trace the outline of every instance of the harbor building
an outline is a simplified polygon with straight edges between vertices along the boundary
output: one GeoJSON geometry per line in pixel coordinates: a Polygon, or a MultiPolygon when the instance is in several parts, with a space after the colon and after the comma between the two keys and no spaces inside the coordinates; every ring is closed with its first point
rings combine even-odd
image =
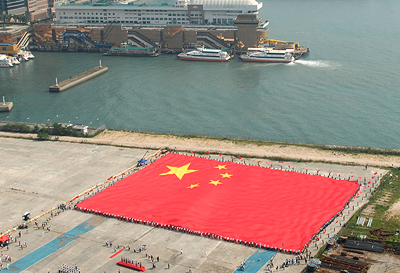
{"type": "Polygon", "coordinates": [[[68,24],[76,25],[80,24],[89,25],[112,23],[128,25],[212,25],[233,26],[234,21],[238,14],[253,14],[257,15],[263,4],[254,0],[179,0],[175,3],[171,4],[164,2],[158,6],[146,4],[145,0],[140,0],[133,2],[116,2],[105,0],[100,0],[96,2],[90,2],[76,3],[72,1],[59,2],[54,4],[58,24],[68,24]]]}
{"type": "MultiPolygon", "coordinates": [[[[262,7],[262,3],[255,0],[177,0],[177,2],[164,2],[157,4],[142,0],[132,1],[128,0],[123,2],[104,0],[94,1],[68,0],[53,3],[56,13],[56,22],[52,28],[56,30],[52,34],[53,39],[58,48],[71,50],[78,50],[98,47],[111,44],[118,45],[122,43],[138,47],[154,47],[166,52],[179,52],[185,48],[193,48],[200,45],[210,48],[229,48],[233,50],[245,50],[249,47],[254,47],[266,40],[268,35],[267,20],[263,24],[257,14],[262,7]],[[77,29],[85,29],[84,33],[80,31],[71,31],[73,27],[77,29]],[[56,29],[65,28],[66,32],[62,33],[56,29]]],[[[44,41],[44,36],[38,33],[35,38],[38,42],[44,41]]]]}
{"type": "Polygon", "coordinates": [[[155,48],[159,51],[169,53],[178,53],[185,49],[201,47],[220,49],[225,48],[240,52],[245,50],[250,47],[254,47],[260,44],[266,43],[268,36],[267,22],[262,24],[256,14],[238,14],[235,20],[233,26],[222,26],[200,25],[194,26],[190,25],[138,26],[127,26],[120,24],[112,24],[87,27],[68,25],[58,25],[60,24],[48,25],[36,24],[32,31],[30,47],[31,50],[59,51],[103,51],[108,47],[124,44],[131,46],[145,48],[151,47],[155,48]]]}

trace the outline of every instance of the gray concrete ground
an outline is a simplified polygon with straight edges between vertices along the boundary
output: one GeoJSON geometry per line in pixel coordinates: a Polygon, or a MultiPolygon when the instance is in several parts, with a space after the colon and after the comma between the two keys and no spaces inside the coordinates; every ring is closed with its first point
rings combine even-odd
{"type": "MultiPolygon", "coordinates": [[[[28,230],[22,230],[21,242],[27,242],[28,247],[23,250],[16,243],[11,244],[9,249],[4,248],[0,250],[11,257],[13,262],[42,246],[88,219],[97,222],[98,226],[29,268],[23,272],[56,272],[63,263],[70,266],[78,265],[82,272],[126,272],[130,270],[119,267],[115,264],[122,256],[139,261],[153,272],[165,272],[168,263],[172,266],[168,272],[188,272],[190,266],[196,272],[232,272],[258,249],[245,246],[177,232],[92,215],[73,210],[68,210],[48,220],[51,231],[34,228],[32,223],[28,230]],[[125,250],[114,258],[108,258],[115,253],[114,246],[131,245],[131,250],[125,250]],[[152,270],[150,261],[145,257],[145,253],[161,258],[156,267],[152,270]],[[146,251],[137,254],[132,250],[146,244],[146,251]],[[105,241],[113,241],[113,247],[105,247],[105,241]],[[183,254],[179,254],[182,248],[183,254]]],[[[0,231],[5,231],[23,222],[21,216],[26,211],[30,211],[33,217],[77,195],[113,175],[117,174],[134,165],[148,150],[58,142],[42,142],[30,140],[0,138],[0,218],[0,231]]],[[[334,165],[319,163],[287,162],[283,163],[270,161],[275,168],[287,169],[289,165],[297,171],[323,175],[332,175],[343,178],[362,176],[361,183],[368,182],[373,176],[377,177],[384,174],[383,170],[370,167],[334,165]]],[[[325,240],[339,231],[340,227],[368,199],[369,189],[355,199],[339,218],[328,227],[325,234],[319,234],[320,241],[310,246],[313,255],[325,240]]],[[[274,258],[274,267],[285,260],[294,256],[279,252],[274,258]]],[[[287,267],[285,272],[300,272],[304,267],[304,261],[299,265],[287,267]]],[[[247,164],[257,164],[258,159],[245,159],[247,164]]],[[[50,216],[47,215],[38,220],[39,225],[50,216]]],[[[18,232],[12,232],[13,237],[18,236],[18,232]]],[[[264,267],[258,272],[266,272],[264,267]]],[[[374,183],[375,188],[379,182],[374,183]]]]}

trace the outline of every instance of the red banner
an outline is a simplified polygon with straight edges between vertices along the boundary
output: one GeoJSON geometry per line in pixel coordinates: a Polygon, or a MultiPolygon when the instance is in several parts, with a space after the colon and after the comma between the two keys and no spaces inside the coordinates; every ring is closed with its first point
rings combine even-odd
{"type": "Polygon", "coordinates": [[[308,175],[295,172],[272,169],[170,153],[139,171],[121,180],[112,186],[77,205],[78,209],[95,212],[116,217],[123,217],[130,221],[150,221],[157,225],[184,228],[189,232],[237,242],[250,242],[266,247],[296,251],[300,251],[320,228],[340,211],[359,187],[356,181],[337,180],[316,175],[308,175]]]}

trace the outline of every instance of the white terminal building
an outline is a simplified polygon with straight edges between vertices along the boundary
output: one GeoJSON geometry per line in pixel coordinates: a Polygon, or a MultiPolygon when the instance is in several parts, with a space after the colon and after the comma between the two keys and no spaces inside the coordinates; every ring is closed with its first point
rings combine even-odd
{"type": "Polygon", "coordinates": [[[58,24],[75,25],[83,24],[88,25],[116,23],[114,24],[135,25],[220,25],[232,26],[234,20],[238,14],[253,14],[257,15],[263,4],[254,0],[179,0],[174,4],[170,4],[166,2],[152,4],[152,0],[141,0],[130,2],[116,2],[104,0],[93,2],[85,2],[61,1],[54,4],[58,24]]]}

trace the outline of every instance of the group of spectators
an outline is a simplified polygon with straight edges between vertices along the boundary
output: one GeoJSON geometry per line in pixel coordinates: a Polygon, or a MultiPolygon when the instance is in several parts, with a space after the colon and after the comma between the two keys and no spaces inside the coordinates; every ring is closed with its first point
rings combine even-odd
{"type": "Polygon", "coordinates": [[[75,267],[70,267],[66,265],[63,265],[59,267],[58,272],[59,273],[80,273],[80,269],[79,269],[76,264],[75,267]]]}
{"type": "Polygon", "coordinates": [[[160,224],[156,222],[150,221],[146,221],[118,215],[115,215],[110,213],[106,213],[92,209],[83,208],[81,209],[76,207],[77,210],[80,210],[85,212],[92,213],[125,221],[147,225],[176,231],[204,237],[208,237],[214,239],[227,241],[245,245],[253,247],[261,247],[272,250],[277,250],[288,253],[294,254],[300,252],[293,250],[278,248],[278,247],[262,245],[261,243],[257,243],[248,241],[243,241],[238,239],[226,237],[207,232],[203,232],[192,230],[191,229],[167,224],[160,224]]]}
{"type": "Polygon", "coordinates": [[[6,262],[7,264],[7,269],[8,267],[8,263],[11,263],[11,257],[6,254],[3,253],[3,251],[1,252],[0,261],[0,265],[1,271],[4,267],[3,262],[6,262]]]}

